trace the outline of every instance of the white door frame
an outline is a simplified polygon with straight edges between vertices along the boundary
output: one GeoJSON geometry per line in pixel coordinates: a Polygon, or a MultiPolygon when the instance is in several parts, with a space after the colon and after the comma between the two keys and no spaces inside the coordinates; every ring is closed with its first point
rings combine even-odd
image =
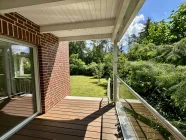
{"type": "Polygon", "coordinates": [[[0,140],[4,140],[7,139],[23,127],[36,117],[36,116],[42,112],[41,105],[41,101],[40,84],[39,68],[38,53],[38,47],[32,44],[28,43],[15,39],[1,35],[0,36],[0,41],[3,41],[11,43],[18,45],[28,46],[29,47],[33,48],[33,53],[34,69],[35,84],[36,98],[36,104],[37,112],[35,113],[31,116],[26,119],[19,124],[14,127],[9,131],[2,136],[1,135],[0,140]]]}

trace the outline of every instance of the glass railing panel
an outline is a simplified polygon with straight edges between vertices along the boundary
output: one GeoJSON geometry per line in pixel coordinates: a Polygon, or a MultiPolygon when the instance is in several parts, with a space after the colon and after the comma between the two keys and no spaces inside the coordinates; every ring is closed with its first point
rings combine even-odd
{"type": "Polygon", "coordinates": [[[122,103],[124,111],[126,112],[127,116],[131,122],[134,130],[139,139],[168,139],[172,140],[176,139],[184,139],[184,136],[173,126],[166,120],[140,96],[131,88],[121,79],[118,76],[117,83],[117,94],[118,100],[122,103]]]}

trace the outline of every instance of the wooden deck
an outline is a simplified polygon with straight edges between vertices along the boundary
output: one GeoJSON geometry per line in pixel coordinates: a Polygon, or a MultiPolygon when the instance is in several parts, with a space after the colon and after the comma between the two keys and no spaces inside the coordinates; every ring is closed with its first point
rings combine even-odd
{"type": "Polygon", "coordinates": [[[18,96],[10,99],[8,98],[1,101],[0,102],[0,136],[11,129],[14,126],[18,124],[28,117],[32,115],[34,111],[33,110],[32,97],[20,96],[18,96]]]}
{"type": "Polygon", "coordinates": [[[56,106],[51,109],[45,114],[41,115],[36,118],[10,138],[10,140],[41,140],[45,139],[56,140],[93,140],[98,139],[113,140],[117,139],[117,133],[118,135],[117,129],[115,125],[117,122],[117,117],[115,114],[115,108],[112,104],[108,104],[108,102],[103,100],[99,101],[84,100],[74,99],[64,99],[59,102],[56,106]]]}

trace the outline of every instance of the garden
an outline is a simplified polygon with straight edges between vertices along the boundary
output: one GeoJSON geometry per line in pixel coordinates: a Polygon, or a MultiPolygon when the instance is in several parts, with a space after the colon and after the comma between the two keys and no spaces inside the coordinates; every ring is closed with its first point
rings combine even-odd
{"type": "MultiPolygon", "coordinates": [[[[186,135],[186,4],[182,4],[176,11],[172,11],[171,15],[168,18],[158,22],[155,22],[149,17],[144,24],[144,27],[137,37],[135,34],[128,37],[129,42],[127,46],[122,46],[122,44],[118,44],[118,75],[161,114],[178,128],[186,135]]],[[[91,76],[97,78],[95,81],[96,84],[102,84],[102,78],[108,79],[109,77],[112,78],[112,61],[113,57],[112,54],[113,46],[110,40],[98,40],[96,41],[92,41],[88,43],[83,41],[74,42],[70,42],[70,69],[71,75],[82,75],[91,76]]],[[[98,96],[96,92],[94,96],[98,96]]]]}

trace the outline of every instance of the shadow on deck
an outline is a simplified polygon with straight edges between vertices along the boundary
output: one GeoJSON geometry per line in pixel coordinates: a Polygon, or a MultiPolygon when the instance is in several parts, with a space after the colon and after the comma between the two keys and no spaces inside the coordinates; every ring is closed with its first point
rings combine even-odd
{"type": "Polygon", "coordinates": [[[91,100],[69,99],[64,99],[55,106],[45,114],[39,116],[33,120],[14,135],[8,139],[13,140],[36,140],[43,139],[62,140],[60,139],[69,140],[76,140],[91,139],[89,140],[98,139],[108,139],[110,140],[117,139],[117,129],[115,125],[117,122],[117,118],[115,114],[115,108],[112,104],[108,104],[108,101],[100,100],[101,101],[91,100]]]}

